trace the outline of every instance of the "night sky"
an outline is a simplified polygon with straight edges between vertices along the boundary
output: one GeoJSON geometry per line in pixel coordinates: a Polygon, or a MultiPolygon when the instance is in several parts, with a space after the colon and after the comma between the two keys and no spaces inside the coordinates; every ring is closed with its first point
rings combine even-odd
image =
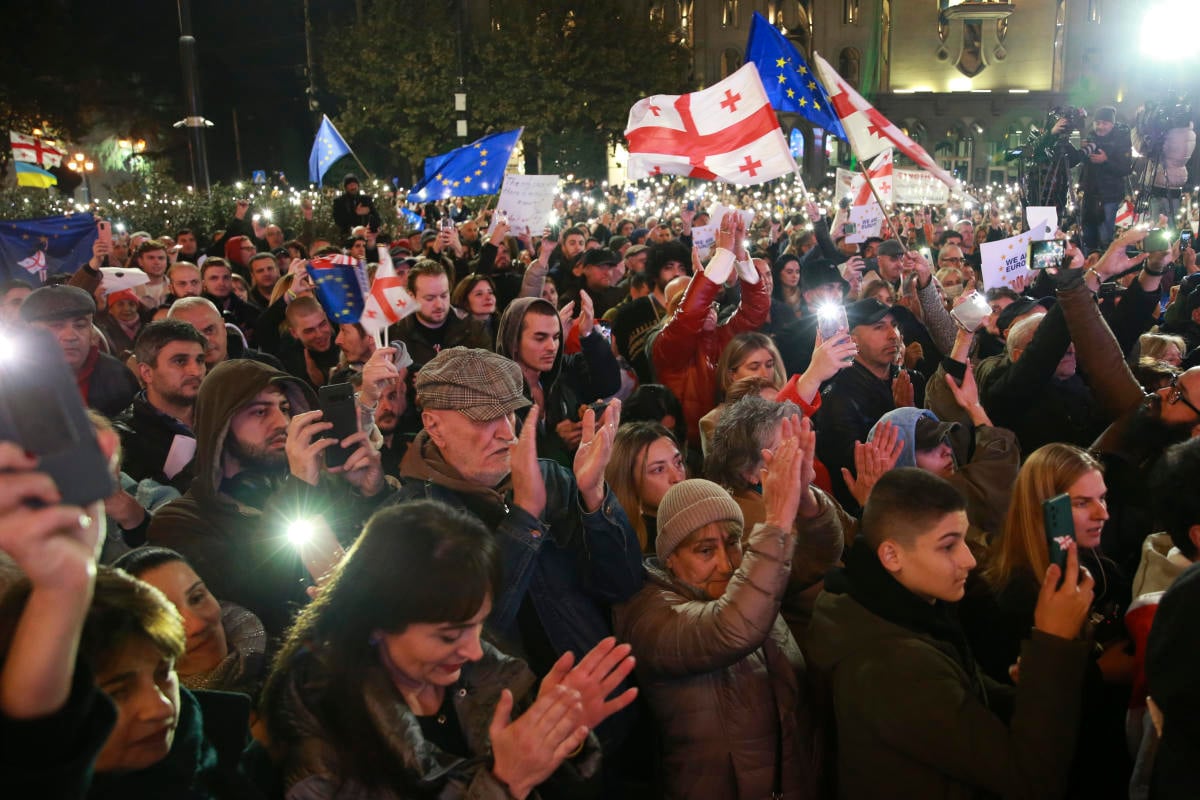
{"type": "MultiPolygon", "coordinates": [[[[86,135],[93,127],[104,126],[125,135],[144,138],[174,164],[177,178],[188,179],[185,132],[169,127],[185,115],[176,2],[141,0],[99,4],[77,0],[54,0],[6,8],[5,19],[12,26],[0,54],[0,90],[19,108],[32,96],[75,120],[78,134],[86,135]]],[[[302,0],[193,0],[192,18],[199,49],[203,115],[216,124],[207,134],[211,179],[220,182],[237,178],[232,115],[237,109],[245,176],[253,169],[284,169],[293,183],[305,183],[307,157],[316,125],[305,98],[303,15],[302,0]]],[[[354,14],[350,0],[311,0],[315,41],[332,16],[354,14]]]]}

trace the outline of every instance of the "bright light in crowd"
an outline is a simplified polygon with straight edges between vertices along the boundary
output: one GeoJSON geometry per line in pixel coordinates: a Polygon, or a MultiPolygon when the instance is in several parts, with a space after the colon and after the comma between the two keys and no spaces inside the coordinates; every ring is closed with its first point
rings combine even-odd
{"type": "Polygon", "coordinates": [[[836,319],[840,317],[845,307],[835,303],[829,302],[820,304],[817,308],[817,314],[819,319],[828,321],[836,319]]]}
{"type": "Polygon", "coordinates": [[[289,541],[296,547],[300,547],[308,543],[313,537],[315,530],[315,526],[311,520],[301,519],[289,523],[286,530],[286,535],[289,541]]]}
{"type": "Polygon", "coordinates": [[[1140,36],[1140,48],[1142,55],[1154,60],[1162,61],[1179,59],[1191,50],[1192,44],[1190,33],[1200,22],[1200,5],[1193,0],[1166,0],[1148,8],[1142,18],[1142,28],[1140,36]]]}

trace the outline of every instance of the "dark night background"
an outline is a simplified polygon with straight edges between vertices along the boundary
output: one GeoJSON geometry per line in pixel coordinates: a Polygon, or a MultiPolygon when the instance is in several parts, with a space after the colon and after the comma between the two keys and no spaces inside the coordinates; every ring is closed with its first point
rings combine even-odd
{"type": "MultiPolygon", "coordinates": [[[[41,3],[6,3],[4,15],[8,28],[5,47],[0,50],[0,110],[14,130],[39,117],[64,126],[69,139],[79,140],[93,131],[148,140],[149,151],[168,160],[177,179],[189,180],[186,133],[170,125],[185,116],[177,4],[171,0],[130,0],[109,4],[70,0],[51,0],[41,3]]],[[[202,114],[215,124],[206,134],[211,179],[215,182],[247,177],[252,169],[284,170],[295,185],[307,181],[307,158],[319,115],[307,110],[302,0],[195,0],[191,19],[198,45],[202,114]],[[237,110],[245,175],[238,175],[232,119],[237,110]]],[[[350,0],[310,0],[315,44],[330,21],[356,12],[350,0]]],[[[382,33],[373,46],[396,46],[406,32],[382,33]]]]}

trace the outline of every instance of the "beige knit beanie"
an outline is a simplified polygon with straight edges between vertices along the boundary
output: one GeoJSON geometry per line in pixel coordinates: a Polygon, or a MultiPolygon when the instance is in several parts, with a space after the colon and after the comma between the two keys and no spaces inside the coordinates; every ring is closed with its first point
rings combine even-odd
{"type": "Polygon", "coordinates": [[[656,556],[664,565],[667,558],[689,535],[712,522],[731,521],[743,526],[744,519],[740,508],[725,489],[713,482],[703,479],[688,479],[676,484],[669,489],[658,506],[657,519],[656,556]]]}

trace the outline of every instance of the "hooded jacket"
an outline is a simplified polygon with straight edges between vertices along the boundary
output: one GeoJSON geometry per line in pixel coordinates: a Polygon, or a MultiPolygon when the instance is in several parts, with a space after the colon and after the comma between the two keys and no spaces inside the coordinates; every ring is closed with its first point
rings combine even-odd
{"type": "MultiPolygon", "coordinates": [[[[580,421],[580,406],[610,397],[621,388],[620,367],[607,340],[596,327],[589,336],[580,339],[582,353],[564,354],[566,338],[560,324],[561,340],[551,369],[540,374],[545,404],[538,425],[538,453],[540,457],[550,458],[570,468],[573,452],[556,432],[555,427],[562,421],[580,421]]],[[[557,312],[552,304],[540,298],[522,297],[512,301],[501,317],[497,329],[496,352],[520,364],[519,357],[520,341],[525,317],[535,306],[539,313],[558,318],[557,312]]],[[[524,388],[526,397],[533,398],[527,382],[524,388]]]]}
{"type": "Polygon", "coordinates": [[[816,771],[809,760],[807,714],[800,697],[805,666],[803,657],[779,610],[787,585],[796,538],[777,528],[758,524],[748,537],[745,555],[722,597],[714,600],[670,575],[655,557],[646,560],[647,582],[640,592],[616,611],[616,635],[633,646],[641,688],[654,713],[663,741],[666,797],[699,799],[770,798],[774,781],[777,738],[781,735],[783,798],[814,797],[812,783],[816,771]]]}
{"type": "Polygon", "coordinates": [[[187,558],[217,598],[243,606],[260,618],[269,636],[280,635],[289,623],[294,607],[306,603],[309,577],[297,550],[286,541],[286,525],[291,521],[321,515],[344,543],[354,539],[367,515],[389,494],[385,489],[369,500],[348,489],[342,478],[323,474],[316,488],[288,474],[286,466],[275,472],[244,471],[233,478],[223,479],[223,454],[234,414],[264,389],[274,385],[285,393],[294,414],[315,407],[315,395],[302,381],[253,360],[232,360],[216,366],[203,382],[195,410],[196,455],[193,463],[196,476],[186,494],[155,513],[148,532],[149,542],[177,550],[187,558]]]}
{"type": "Polygon", "coordinates": [[[832,571],[817,601],[806,647],[809,663],[831,681],[837,715],[839,796],[847,800],[962,799],[992,797],[1010,799],[1063,797],[1075,742],[1088,644],[1034,632],[1022,651],[1021,681],[1015,692],[992,681],[979,671],[962,640],[952,607],[942,602],[928,606],[891,577],[861,539],[851,551],[846,568],[832,571]],[[1015,699],[1008,725],[1000,717],[1015,699]]]}
{"type": "MultiPolygon", "coordinates": [[[[965,463],[960,452],[955,451],[956,471],[945,478],[966,498],[968,520],[973,530],[967,532],[970,540],[985,547],[990,537],[1000,534],[1011,499],[1011,491],[1020,467],[1021,451],[1011,430],[989,426],[981,426],[974,429],[974,447],[969,461],[965,463]]],[[[939,423],[939,417],[930,410],[903,406],[884,414],[871,430],[867,441],[873,440],[881,424],[890,421],[895,427],[904,446],[895,467],[916,467],[915,428],[918,418],[925,417],[939,423]]],[[[941,376],[935,373],[935,382],[941,376]]]]}

